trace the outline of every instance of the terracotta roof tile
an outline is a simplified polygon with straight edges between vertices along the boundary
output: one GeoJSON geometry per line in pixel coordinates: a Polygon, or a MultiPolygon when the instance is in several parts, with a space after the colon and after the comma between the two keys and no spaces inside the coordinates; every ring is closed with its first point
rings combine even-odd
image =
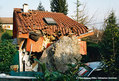
{"type": "Polygon", "coordinates": [[[14,8],[14,14],[16,22],[16,23],[13,24],[17,24],[18,28],[17,27],[18,31],[17,29],[18,32],[27,33],[31,31],[40,30],[42,30],[46,32],[47,30],[47,33],[52,34],[58,31],[62,31],[61,32],[64,36],[65,34],[74,32],[75,34],[80,35],[80,34],[88,32],[87,26],[86,28],[84,25],[83,25],[73,20],[65,15],[61,13],[57,13],[49,12],[34,10],[31,11],[31,9],[28,13],[24,13],[22,9],[20,9],[16,8],[15,10],[14,8]],[[46,18],[44,17],[49,17],[54,19],[56,21],[57,25],[48,25],[48,24],[44,22],[43,18],[46,18]],[[72,31],[71,29],[72,27],[72,31]]]}

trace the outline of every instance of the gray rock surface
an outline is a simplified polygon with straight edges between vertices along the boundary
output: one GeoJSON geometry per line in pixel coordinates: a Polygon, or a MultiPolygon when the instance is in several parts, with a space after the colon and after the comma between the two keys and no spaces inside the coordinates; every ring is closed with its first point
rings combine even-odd
{"type": "Polygon", "coordinates": [[[65,64],[74,63],[77,61],[73,58],[79,59],[78,60],[80,61],[81,60],[81,56],[79,52],[80,46],[79,48],[78,39],[75,37],[67,37],[65,36],[63,37],[55,43],[53,44],[44,51],[42,56],[41,57],[40,61],[44,63],[46,63],[47,68],[52,71],[52,69],[53,69],[63,72],[67,70],[67,65],[65,64]]]}

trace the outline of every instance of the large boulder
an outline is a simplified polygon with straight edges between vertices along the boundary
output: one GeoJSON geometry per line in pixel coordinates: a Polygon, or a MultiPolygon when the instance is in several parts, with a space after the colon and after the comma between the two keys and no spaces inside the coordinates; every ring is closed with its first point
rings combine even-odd
{"type": "Polygon", "coordinates": [[[79,52],[80,46],[79,48],[78,39],[75,37],[67,37],[65,36],[61,38],[61,39],[54,43],[43,52],[43,54],[40,59],[41,62],[46,63],[47,68],[52,71],[52,69],[53,69],[63,72],[67,70],[67,64],[71,63],[75,63],[76,61],[74,58],[78,59],[79,61],[81,60],[81,56],[79,52]]]}

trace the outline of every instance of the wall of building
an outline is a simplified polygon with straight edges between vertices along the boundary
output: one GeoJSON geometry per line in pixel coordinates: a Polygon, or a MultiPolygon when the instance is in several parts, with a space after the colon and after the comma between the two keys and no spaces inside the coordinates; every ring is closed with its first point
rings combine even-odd
{"type": "Polygon", "coordinates": [[[2,28],[5,29],[9,30],[13,30],[13,24],[2,24],[2,28]]]}

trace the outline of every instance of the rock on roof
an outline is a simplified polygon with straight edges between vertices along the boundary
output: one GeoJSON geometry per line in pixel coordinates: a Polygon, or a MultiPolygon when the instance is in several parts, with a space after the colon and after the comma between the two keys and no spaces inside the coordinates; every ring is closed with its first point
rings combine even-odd
{"type": "Polygon", "coordinates": [[[13,18],[11,17],[0,17],[0,23],[5,24],[13,24],[13,18]]]}
{"type": "Polygon", "coordinates": [[[44,32],[45,32],[50,35],[56,32],[60,31],[62,35],[66,35],[68,33],[73,33],[78,36],[79,35],[83,33],[84,33],[88,32],[88,28],[84,26],[84,25],[77,22],[73,20],[67,16],[62,13],[49,12],[36,10],[29,10],[29,12],[28,13],[24,13],[23,10],[24,9],[16,8],[14,10],[14,20],[16,25],[13,25],[18,27],[16,29],[17,33],[21,33],[23,34],[31,32],[29,31],[33,31],[42,30],[44,32]],[[50,25],[44,21],[44,18],[51,18],[57,23],[55,24],[50,24],[50,25]]]}

